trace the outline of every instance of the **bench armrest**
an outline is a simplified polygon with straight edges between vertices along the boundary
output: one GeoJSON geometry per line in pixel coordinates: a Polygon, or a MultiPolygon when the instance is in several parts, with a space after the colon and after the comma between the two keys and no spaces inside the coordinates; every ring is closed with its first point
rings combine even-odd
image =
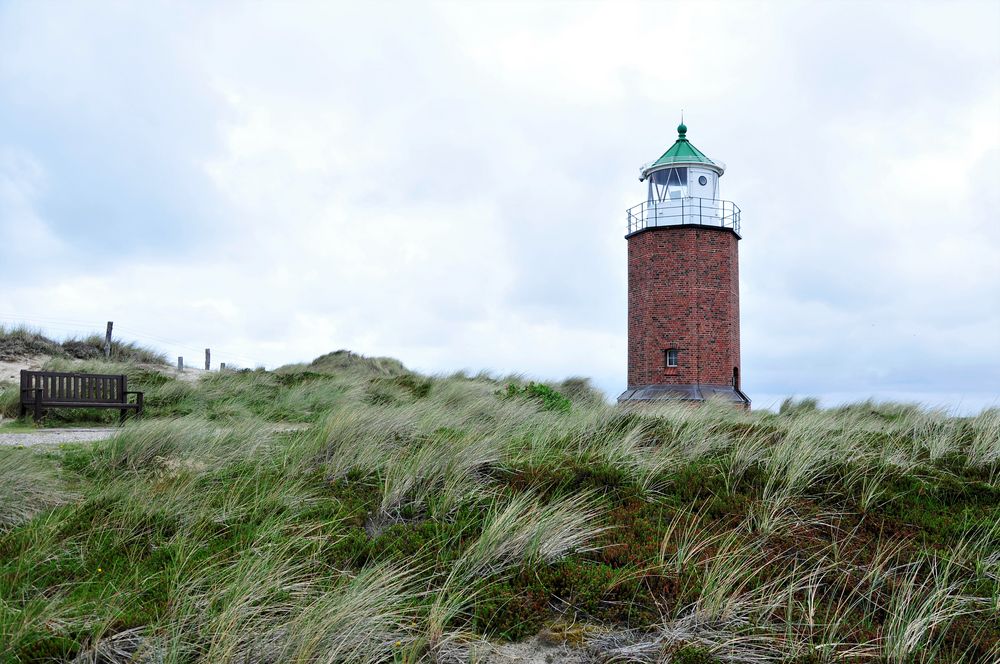
{"type": "Polygon", "coordinates": [[[141,391],[126,391],[123,395],[125,403],[128,401],[128,395],[135,395],[134,404],[137,410],[140,415],[144,409],[144,393],[141,391]]]}

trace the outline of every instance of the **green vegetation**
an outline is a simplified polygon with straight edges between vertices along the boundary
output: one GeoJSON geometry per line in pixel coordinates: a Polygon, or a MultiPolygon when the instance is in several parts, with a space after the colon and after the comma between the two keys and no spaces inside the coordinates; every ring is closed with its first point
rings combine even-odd
{"type": "Polygon", "coordinates": [[[809,402],[788,402],[781,414],[747,413],[716,404],[627,410],[609,405],[582,379],[547,385],[481,376],[423,377],[388,359],[369,359],[343,351],[279,370],[211,373],[192,383],[134,364],[58,364],[130,375],[130,382],[147,393],[148,416],[99,444],[0,450],[0,662],[469,662],[482,639],[519,640],[542,632],[572,644],[597,662],[987,662],[1000,657],[1000,409],[962,419],[908,405],[865,403],[826,411],[809,402]]]}
{"type": "Polygon", "coordinates": [[[519,385],[512,383],[508,383],[505,390],[500,394],[507,398],[522,397],[535,400],[540,403],[544,410],[563,412],[569,412],[572,405],[570,399],[547,385],[530,382],[525,385],[519,385]]]}

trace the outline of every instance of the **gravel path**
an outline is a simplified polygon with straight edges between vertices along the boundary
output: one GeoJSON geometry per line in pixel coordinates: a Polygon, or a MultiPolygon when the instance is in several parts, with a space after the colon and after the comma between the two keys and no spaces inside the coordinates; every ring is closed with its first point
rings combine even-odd
{"type": "Polygon", "coordinates": [[[54,444],[102,440],[111,436],[117,428],[111,427],[95,427],[93,428],[75,428],[47,429],[24,433],[0,433],[0,446],[31,446],[43,444],[54,444]]]}
{"type": "MultiPolygon", "coordinates": [[[[29,447],[34,445],[86,442],[107,439],[120,428],[116,427],[93,427],[81,428],[40,429],[32,432],[16,433],[6,433],[0,432],[0,447],[7,446],[18,446],[29,447]]],[[[310,425],[303,423],[272,424],[271,429],[274,433],[290,433],[307,429],[310,425]]]]}

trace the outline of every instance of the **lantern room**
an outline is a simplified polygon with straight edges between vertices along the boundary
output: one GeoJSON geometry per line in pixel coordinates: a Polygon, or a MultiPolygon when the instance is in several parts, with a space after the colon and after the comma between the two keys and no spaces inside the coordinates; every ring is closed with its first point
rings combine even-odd
{"type": "Polygon", "coordinates": [[[677,128],[678,136],[674,144],[657,160],[642,167],[639,181],[647,182],[647,196],[646,201],[628,210],[629,233],[652,226],[673,225],[704,225],[729,227],[739,234],[739,210],[734,204],[720,199],[719,179],[725,171],[725,165],[706,156],[687,139],[687,126],[682,122],[677,128]]]}
{"type": "Polygon", "coordinates": [[[678,137],[674,144],[657,160],[641,169],[640,181],[648,181],[648,202],[661,202],[689,197],[717,200],[719,196],[719,178],[725,171],[725,165],[709,158],[694,146],[686,137],[687,127],[682,123],[677,127],[678,137]]]}

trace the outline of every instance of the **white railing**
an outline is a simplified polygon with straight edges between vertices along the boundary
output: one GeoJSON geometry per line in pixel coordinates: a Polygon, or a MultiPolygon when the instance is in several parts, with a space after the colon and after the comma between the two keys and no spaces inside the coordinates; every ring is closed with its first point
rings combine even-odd
{"type": "Polygon", "coordinates": [[[732,202],[728,201],[691,197],[686,197],[661,201],[646,201],[627,210],[627,226],[629,234],[651,227],[685,225],[697,225],[728,228],[740,234],[740,209],[732,202]]]}

